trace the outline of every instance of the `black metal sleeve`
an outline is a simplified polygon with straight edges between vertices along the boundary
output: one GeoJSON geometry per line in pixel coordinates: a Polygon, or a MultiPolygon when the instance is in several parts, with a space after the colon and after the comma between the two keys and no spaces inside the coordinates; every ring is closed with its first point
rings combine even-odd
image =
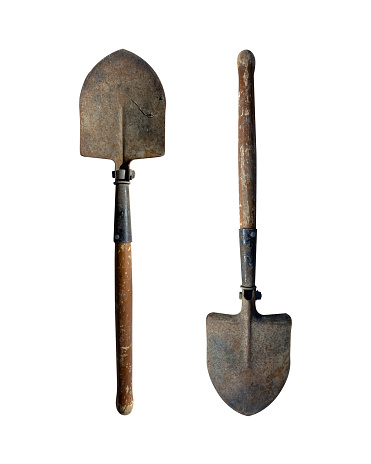
{"type": "Polygon", "coordinates": [[[114,230],[114,243],[129,243],[132,241],[131,228],[130,202],[129,195],[129,183],[116,183],[115,209],[114,230]]]}
{"type": "Polygon", "coordinates": [[[248,289],[255,287],[255,279],[256,257],[256,253],[257,229],[239,229],[240,243],[241,268],[242,282],[242,287],[248,289]]]}

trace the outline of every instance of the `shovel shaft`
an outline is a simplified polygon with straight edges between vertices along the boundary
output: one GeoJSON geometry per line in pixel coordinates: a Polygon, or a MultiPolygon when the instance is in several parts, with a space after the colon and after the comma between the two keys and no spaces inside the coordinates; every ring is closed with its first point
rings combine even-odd
{"type": "Polygon", "coordinates": [[[116,328],[116,349],[117,371],[117,395],[116,404],[118,412],[125,415],[129,414],[133,407],[132,380],[132,268],[131,245],[130,205],[129,200],[129,183],[116,183],[115,223],[115,306],[116,328]]]}
{"type": "Polygon", "coordinates": [[[131,412],[133,405],[132,382],[132,272],[131,249],[131,243],[119,243],[115,245],[115,266],[116,270],[115,287],[116,313],[116,347],[117,369],[117,397],[116,404],[118,412],[125,415],[131,412]]]}
{"type": "Polygon", "coordinates": [[[239,127],[238,161],[239,167],[239,195],[240,229],[256,229],[256,142],[255,119],[254,86],[255,57],[250,51],[246,50],[240,53],[238,57],[239,91],[239,119],[238,123],[239,127]]]}

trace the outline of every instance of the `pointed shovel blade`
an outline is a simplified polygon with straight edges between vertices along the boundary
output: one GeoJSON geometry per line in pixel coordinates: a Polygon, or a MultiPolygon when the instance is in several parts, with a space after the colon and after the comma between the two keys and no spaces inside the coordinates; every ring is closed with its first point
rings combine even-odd
{"type": "Polygon", "coordinates": [[[254,299],[248,300],[243,297],[241,313],[234,315],[212,313],[207,316],[207,360],[209,375],[214,386],[221,398],[234,410],[244,415],[253,415],[267,407],[277,396],[283,387],[289,374],[290,364],[290,346],[291,318],[286,314],[282,314],[263,316],[256,311],[254,299]]]}
{"type": "Polygon", "coordinates": [[[165,94],[161,83],[155,72],[145,61],[136,55],[125,50],[118,50],[105,58],[96,65],[88,75],[84,83],[80,97],[80,151],[82,156],[111,159],[115,162],[115,168],[126,167],[132,160],[162,156],[165,151],[165,94]]]}

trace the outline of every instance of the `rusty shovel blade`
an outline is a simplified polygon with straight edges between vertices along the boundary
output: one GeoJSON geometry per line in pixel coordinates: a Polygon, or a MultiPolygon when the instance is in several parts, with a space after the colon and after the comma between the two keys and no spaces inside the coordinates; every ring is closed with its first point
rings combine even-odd
{"type": "Polygon", "coordinates": [[[207,362],[210,378],[215,388],[223,400],[234,410],[244,415],[253,415],[267,407],[277,396],[283,387],[288,376],[290,365],[290,346],[291,318],[287,314],[261,315],[256,310],[255,301],[261,297],[255,285],[256,243],[257,232],[256,225],[256,148],[254,83],[255,57],[250,51],[244,50],[239,54],[238,61],[239,85],[239,145],[238,156],[239,178],[240,239],[242,286],[242,308],[240,314],[234,315],[212,313],[207,316],[207,362]]]}
{"type": "Polygon", "coordinates": [[[283,387],[289,374],[290,364],[290,344],[291,318],[286,314],[282,314],[262,316],[256,311],[254,299],[248,300],[243,297],[241,313],[234,315],[212,313],[207,316],[207,345],[208,369],[211,380],[220,397],[234,410],[244,415],[253,415],[264,409],[276,398],[283,387]]]}
{"type": "Polygon", "coordinates": [[[80,96],[80,151],[82,156],[111,159],[115,162],[115,168],[127,167],[132,160],[162,156],[165,152],[165,95],[161,82],[152,68],[142,59],[136,55],[126,50],[118,50],[105,58],[96,65],[86,78],[80,96]]]}

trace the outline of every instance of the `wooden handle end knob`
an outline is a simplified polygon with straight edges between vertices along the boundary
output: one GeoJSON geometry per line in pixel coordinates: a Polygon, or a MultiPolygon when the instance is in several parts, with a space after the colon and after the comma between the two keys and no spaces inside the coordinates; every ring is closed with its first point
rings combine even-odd
{"type": "Polygon", "coordinates": [[[238,67],[245,66],[252,66],[254,69],[255,67],[255,58],[252,52],[248,50],[244,50],[239,53],[237,61],[238,67]]]}

